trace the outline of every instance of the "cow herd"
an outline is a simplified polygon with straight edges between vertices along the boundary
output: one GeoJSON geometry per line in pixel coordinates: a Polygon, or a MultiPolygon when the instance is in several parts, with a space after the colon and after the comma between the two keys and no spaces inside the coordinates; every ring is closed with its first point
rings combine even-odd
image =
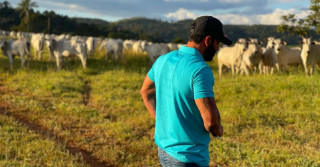
{"type": "Polygon", "coordinates": [[[286,71],[288,66],[303,66],[305,71],[306,75],[313,75],[314,71],[316,65],[320,65],[320,44],[317,43],[317,41],[311,41],[311,38],[302,38],[302,41],[300,41],[301,47],[288,47],[285,41],[272,37],[268,37],[270,38],[265,39],[266,43],[267,43],[265,47],[262,46],[263,42],[251,38],[247,41],[246,39],[240,38],[238,40],[233,46],[229,47],[222,47],[217,54],[219,70],[219,77],[221,77],[224,70],[223,67],[231,68],[232,76],[236,74],[241,74],[245,73],[247,75],[259,71],[260,74],[273,74],[275,70],[282,71],[286,71]]]}
{"type": "Polygon", "coordinates": [[[13,69],[13,64],[14,56],[19,56],[21,60],[21,66],[24,67],[25,63],[25,57],[27,54],[28,65],[32,57],[36,59],[42,59],[42,53],[45,47],[47,47],[50,55],[50,59],[55,59],[58,71],[62,68],[61,63],[64,58],[75,56],[79,58],[84,68],[87,68],[87,59],[92,57],[96,48],[104,51],[106,60],[110,58],[116,61],[125,61],[125,57],[122,50],[131,50],[138,53],[147,53],[151,64],[161,55],[170,51],[178,49],[181,44],[165,43],[154,43],[141,40],[127,40],[107,38],[103,38],[80,36],[71,36],[67,34],[57,35],[51,34],[33,33],[15,32],[13,31],[9,32],[0,30],[0,46],[4,56],[8,57],[10,64],[10,69],[13,69]],[[34,54],[31,58],[30,52],[30,48],[34,49],[34,54]]]}
{"type": "MultiPolygon", "coordinates": [[[[61,65],[62,60],[68,57],[75,56],[79,58],[84,68],[87,68],[87,59],[92,57],[96,49],[104,51],[106,60],[111,59],[115,61],[125,61],[126,58],[122,50],[131,50],[137,53],[147,53],[151,65],[159,56],[168,52],[179,48],[182,44],[164,43],[154,43],[142,40],[127,40],[107,38],[103,38],[80,36],[73,36],[66,34],[58,35],[50,34],[32,33],[16,32],[12,31],[10,32],[0,30],[0,45],[3,55],[9,58],[10,66],[11,70],[13,67],[14,56],[19,56],[21,60],[21,66],[24,67],[25,63],[25,55],[27,55],[28,66],[32,57],[41,60],[44,48],[47,47],[50,55],[50,59],[55,59],[58,71],[62,68],[61,65]],[[31,46],[34,50],[34,54],[31,58],[30,51],[31,46]]],[[[243,74],[249,75],[259,71],[260,74],[273,74],[275,70],[282,71],[286,71],[287,66],[303,66],[307,75],[312,75],[316,66],[320,64],[320,44],[310,38],[304,38],[300,41],[301,47],[288,47],[285,41],[271,37],[265,39],[266,47],[261,46],[265,43],[251,38],[248,40],[241,38],[238,39],[232,47],[223,46],[217,53],[219,72],[219,77],[221,77],[226,68],[231,69],[232,75],[243,74]]]]}

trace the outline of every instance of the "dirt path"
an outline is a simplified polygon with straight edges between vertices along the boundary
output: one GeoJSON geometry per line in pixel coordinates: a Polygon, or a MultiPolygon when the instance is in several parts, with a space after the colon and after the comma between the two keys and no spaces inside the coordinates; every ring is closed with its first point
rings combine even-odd
{"type": "Polygon", "coordinates": [[[9,108],[0,103],[0,113],[1,115],[5,115],[13,118],[18,122],[24,125],[29,129],[41,135],[43,138],[48,139],[57,143],[61,145],[65,145],[66,149],[68,150],[70,154],[75,155],[79,155],[80,153],[86,163],[93,167],[109,167],[114,166],[106,162],[101,162],[98,158],[94,157],[91,153],[83,149],[76,146],[75,145],[74,141],[70,140],[67,141],[64,137],[56,136],[53,131],[47,128],[35,123],[30,120],[28,120],[25,116],[15,113],[11,112],[9,108]]]}

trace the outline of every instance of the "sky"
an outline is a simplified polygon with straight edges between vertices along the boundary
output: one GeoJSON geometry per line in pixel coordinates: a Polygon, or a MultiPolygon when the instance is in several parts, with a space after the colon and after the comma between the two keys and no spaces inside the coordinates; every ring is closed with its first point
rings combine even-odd
{"type": "MultiPolygon", "coordinates": [[[[123,19],[135,17],[144,17],[154,19],[160,19],[166,21],[175,21],[187,19],[194,19],[203,15],[210,15],[216,17],[224,24],[249,25],[257,24],[274,25],[281,24],[281,15],[294,14],[301,19],[307,16],[309,12],[310,2],[309,0],[32,0],[32,2],[36,2],[38,6],[35,10],[42,12],[46,10],[53,11],[58,14],[65,15],[72,17],[95,18],[105,20],[111,22],[117,21],[123,19]]],[[[17,7],[17,4],[22,0],[9,0],[9,2],[13,7],[17,7]]]]}

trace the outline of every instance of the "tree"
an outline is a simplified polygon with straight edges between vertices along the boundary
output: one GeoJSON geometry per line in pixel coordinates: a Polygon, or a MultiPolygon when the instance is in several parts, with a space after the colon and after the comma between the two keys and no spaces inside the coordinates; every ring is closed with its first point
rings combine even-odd
{"type": "Polygon", "coordinates": [[[2,7],[5,8],[9,8],[10,7],[10,3],[8,1],[4,1],[2,4],[2,7]]]}
{"type": "Polygon", "coordinates": [[[24,18],[20,21],[24,20],[24,21],[27,26],[27,32],[29,32],[29,12],[32,8],[37,7],[39,6],[35,3],[37,2],[31,2],[31,0],[20,0],[22,1],[18,4],[18,8],[20,11],[20,16],[21,18],[24,14],[24,18]]]}
{"type": "Polygon", "coordinates": [[[320,31],[320,0],[310,0],[311,6],[309,7],[310,13],[306,18],[297,18],[295,14],[290,14],[282,16],[282,23],[281,25],[277,27],[277,30],[281,32],[288,32],[301,36],[305,36],[310,35],[310,30],[315,31],[318,35],[320,31]]]}

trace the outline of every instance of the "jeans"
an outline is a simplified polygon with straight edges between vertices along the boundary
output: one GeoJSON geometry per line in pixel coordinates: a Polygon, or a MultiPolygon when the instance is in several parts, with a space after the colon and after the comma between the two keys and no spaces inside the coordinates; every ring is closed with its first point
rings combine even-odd
{"type": "Polygon", "coordinates": [[[200,167],[195,163],[185,163],[178,160],[168,154],[163,150],[159,147],[158,148],[158,154],[159,160],[162,166],[163,167],[200,167]]]}

